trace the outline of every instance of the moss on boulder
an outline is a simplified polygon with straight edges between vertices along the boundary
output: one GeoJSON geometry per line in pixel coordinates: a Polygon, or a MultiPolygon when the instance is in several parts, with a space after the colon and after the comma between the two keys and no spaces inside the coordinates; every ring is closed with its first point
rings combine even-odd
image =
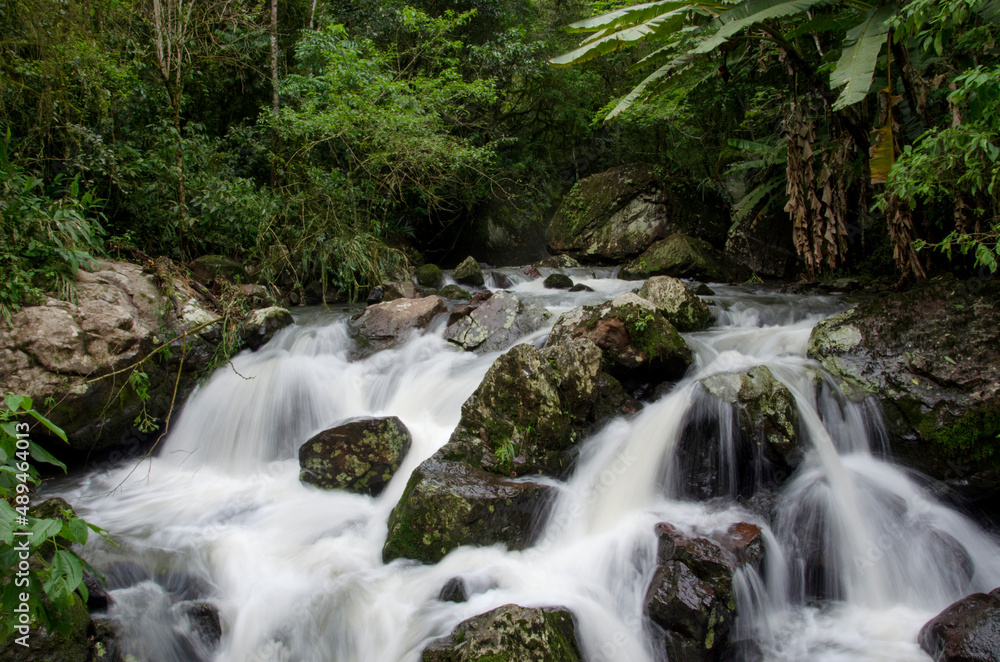
{"type": "Polygon", "coordinates": [[[703,300],[689,290],[681,280],[667,276],[654,276],[645,282],[639,292],[639,296],[653,303],[657,310],[681,332],[696,331],[707,328],[711,319],[711,313],[703,300]]]}
{"type": "Polygon", "coordinates": [[[452,277],[457,283],[478,287],[484,287],[485,279],[481,267],[473,257],[469,256],[456,266],[452,272],[452,277]]]}
{"type": "Polygon", "coordinates": [[[367,418],[348,422],[315,435],[299,448],[300,478],[302,482],[326,489],[342,489],[377,497],[398,469],[410,447],[412,439],[407,427],[395,416],[382,418],[367,418]]]}
{"type": "Polygon", "coordinates": [[[816,360],[840,383],[846,394],[856,400],[874,397],[881,403],[889,430],[893,452],[911,466],[949,483],[967,496],[986,497],[1000,492],[1000,362],[1000,286],[996,282],[960,281],[947,274],[922,283],[905,292],[887,294],[816,324],[809,340],[808,356],[816,360]]]}
{"type": "Polygon", "coordinates": [[[422,662],[581,662],[583,658],[577,642],[574,619],[570,611],[560,608],[528,608],[513,604],[508,604],[462,622],[447,636],[433,641],[422,653],[422,662]]]}
{"type": "Polygon", "coordinates": [[[658,275],[664,275],[679,278],[690,278],[715,282],[729,282],[745,280],[751,275],[748,269],[732,261],[706,241],[683,234],[677,233],[651,245],[646,251],[622,267],[619,277],[630,280],[639,280],[658,275]]]}
{"type": "Polygon", "coordinates": [[[443,272],[437,265],[428,263],[421,266],[416,269],[415,274],[418,283],[423,286],[431,288],[436,288],[440,287],[443,281],[443,272]]]}

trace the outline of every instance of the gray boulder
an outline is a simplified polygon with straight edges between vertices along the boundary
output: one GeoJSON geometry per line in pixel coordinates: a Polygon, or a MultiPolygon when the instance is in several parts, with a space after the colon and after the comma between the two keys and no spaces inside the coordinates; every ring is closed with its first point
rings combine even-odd
{"type": "Polygon", "coordinates": [[[291,313],[286,309],[275,306],[250,311],[240,329],[241,338],[254,352],[268,342],[280,330],[294,323],[291,313]]]}
{"type": "Polygon", "coordinates": [[[485,280],[481,267],[473,257],[469,256],[453,269],[452,273],[452,277],[457,283],[478,287],[484,286],[485,280]]]}
{"type": "Polygon", "coordinates": [[[1000,662],[1000,587],[988,594],[978,593],[970,595],[952,604],[922,628],[918,640],[922,649],[937,662],[1000,662]]]}
{"type": "Polygon", "coordinates": [[[512,294],[502,291],[494,294],[476,306],[463,310],[466,314],[460,316],[449,325],[443,337],[469,351],[484,352],[496,351],[508,347],[519,338],[540,328],[552,314],[537,306],[527,306],[512,294]]]}
{"type": "Polygon", "coordinates": [[[369,306],[360,317],[351,323],[352,329],[360,338],[376,348],[387,347],[399,341],[412,330],[426,327],[436,315],[447,312],[447,308],[440,297],[433,295],[427,297],[412,299],[399,299],[369,306]]]}
{"type": "Polygon", "coordinates": [[[645,251],[622,267],[618,277],[629,280],[638,280],[660,275],[718,282],[729,282],[746,280],[752,274],[745,267],[732,261],[706,241],[683,234],[677,233],[653,244],[645,251]]]}
{"type": "Polygon", "coordinates": [[[689,290],[681,280],[667,276],[654,276],[645,282],[639,292],[639,296],[653,303],[659,313],[666,317],[681,332],[704,330],[711,320],[711,314],[705,302],[689,290]]]}

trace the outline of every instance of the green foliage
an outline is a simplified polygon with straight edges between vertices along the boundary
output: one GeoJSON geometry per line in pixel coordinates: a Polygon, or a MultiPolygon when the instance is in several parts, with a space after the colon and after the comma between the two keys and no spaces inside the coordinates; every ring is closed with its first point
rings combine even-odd
{"type": "Polygon", "coordinates": [[[14,633],[20,617],[15,611],[25,602],[28,606],[27,619],[31,627],[43,627],[50,632],[68,632],[72,624],[70,610],[79,601],[87,602],[87,590],[83,582],[83,570],[94,571],[73,550],[74,545],[84,545],[91,530],[105,537],[106,532],[80,519],[69,509],[50,516],[36,517],[29,514],[28,507],[31,489],[41,481],[35,463],[49,463],[65,471],[66,467],[47,451],[30,440],[28,420],[32,419],[65,441],[65,433],[33,409],[32,399],[6,393],[0,413],[0,547],[0,576],[4,577],[0,586],[0,639],[6,640],[14,633]],[[22,549],[27,540],[27,551],[22,549]]]}
{"type": "Polygon", "coordinates": [[[102,234],[100,203],[90,192],[81,192],[78,178],[67,183],[59,176],[49,186],[9,159],[10,130],[0,145],[0,229],[3,239],[0,249],[0,259],[4,263],[3,275],[0,279],[0,313],[6,321],[23,305],[41,300],[48,291],[64,299],[71,299],[74,295],[74,284],[77,268],[89,268],[94,262],[93,256],[102,252],[102,234]]]}

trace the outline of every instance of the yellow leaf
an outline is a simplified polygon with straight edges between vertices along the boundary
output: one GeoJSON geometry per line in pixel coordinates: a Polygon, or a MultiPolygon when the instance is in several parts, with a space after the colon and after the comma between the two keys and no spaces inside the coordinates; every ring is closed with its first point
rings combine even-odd
{"type": "Polygon", "coordinates": [[[869,152],[870,160],[871,184],[884,184],[894,163],[895,150],[892,129],[892,121],[890,116],[884,126],[874,132],[874,139],[869,152]]]}

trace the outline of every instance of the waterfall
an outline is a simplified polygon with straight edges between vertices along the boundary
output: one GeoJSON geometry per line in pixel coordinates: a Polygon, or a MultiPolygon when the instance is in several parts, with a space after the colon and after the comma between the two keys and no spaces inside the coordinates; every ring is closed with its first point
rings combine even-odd
{"type": "MultiPolygon", "coordinates": [[[[762,528],[767,558],[763,570],[740,569],[734,579],[739,615],[733,635],[768,660],[930,660],[915,643],[920,626],[952,601],[1000,585],[1000,543],[946,503],[934,483],[888,460],[882,420],[869,404],[850,402],[804,353],[813,324],[844,307],[836,297],[780,294],[743,287],[713,286],[717,324],[705,332],[684,334],[696,357],[686,377],[631,417],[609,420],[581,444],[575,468],[566,480],[549,479],[559,495],[536,545],[514,553],[499,546],[456,549],[435,566],[381,561],[387,519],[414,468],[444,444],[461,418],[461,408],[499,354],[468,354],[445,342],[436,326],[395,348],[357,359],[344,313],[309,314],[256,353],[243,352],[204,383],[188,400],[156,457],[134,466],[104,466],[50,487],[75,505],[79,514],[109,530],[117,546],[95,539],[83,553],[108,579],[115,602],[110,615],[125,624],[126,646],[145,661],[292,662],[417,661],[428,640],[447,634],[462,620],[505,604],[566,607],[574,613],[582,652],[591,661],[651,662],[665,659],[658,633],[643,614],[645,593],[657,565],[656,523],[669,522],[682,531],[710,535],[740,521],[762,528]],[[413,445],[401,468],[379,497],[316,489],[298,482],[297,448],[313,434],[355,416],[397,415],[412,432],[413,445]],[[706,396],[700,380],[765,365],[794,397],[803,449],[802,463],[775,488],[765,470],[747,473],[737,457],[731,407],[706,396]],[[723,477],[714,499],[691,498],[678,450],[696,419],[712,424],[709,450],[723,477]],[[218,651],[201,648],[178,610],[200,599],[220,609],[224,634],[218,651]],[[441,588],[455,576],[463,579],[471,597],[461,604],[437,600],[441,588]]],[[[612,270],[572,270],[593,292],[553,291],[513,270],[488,272],[488,282],[559,314],[575,306],[602,302],[637,285],[614,279],[612,270]]],[[[546,331],[525,340],[541,343],[546,331]]]]}

